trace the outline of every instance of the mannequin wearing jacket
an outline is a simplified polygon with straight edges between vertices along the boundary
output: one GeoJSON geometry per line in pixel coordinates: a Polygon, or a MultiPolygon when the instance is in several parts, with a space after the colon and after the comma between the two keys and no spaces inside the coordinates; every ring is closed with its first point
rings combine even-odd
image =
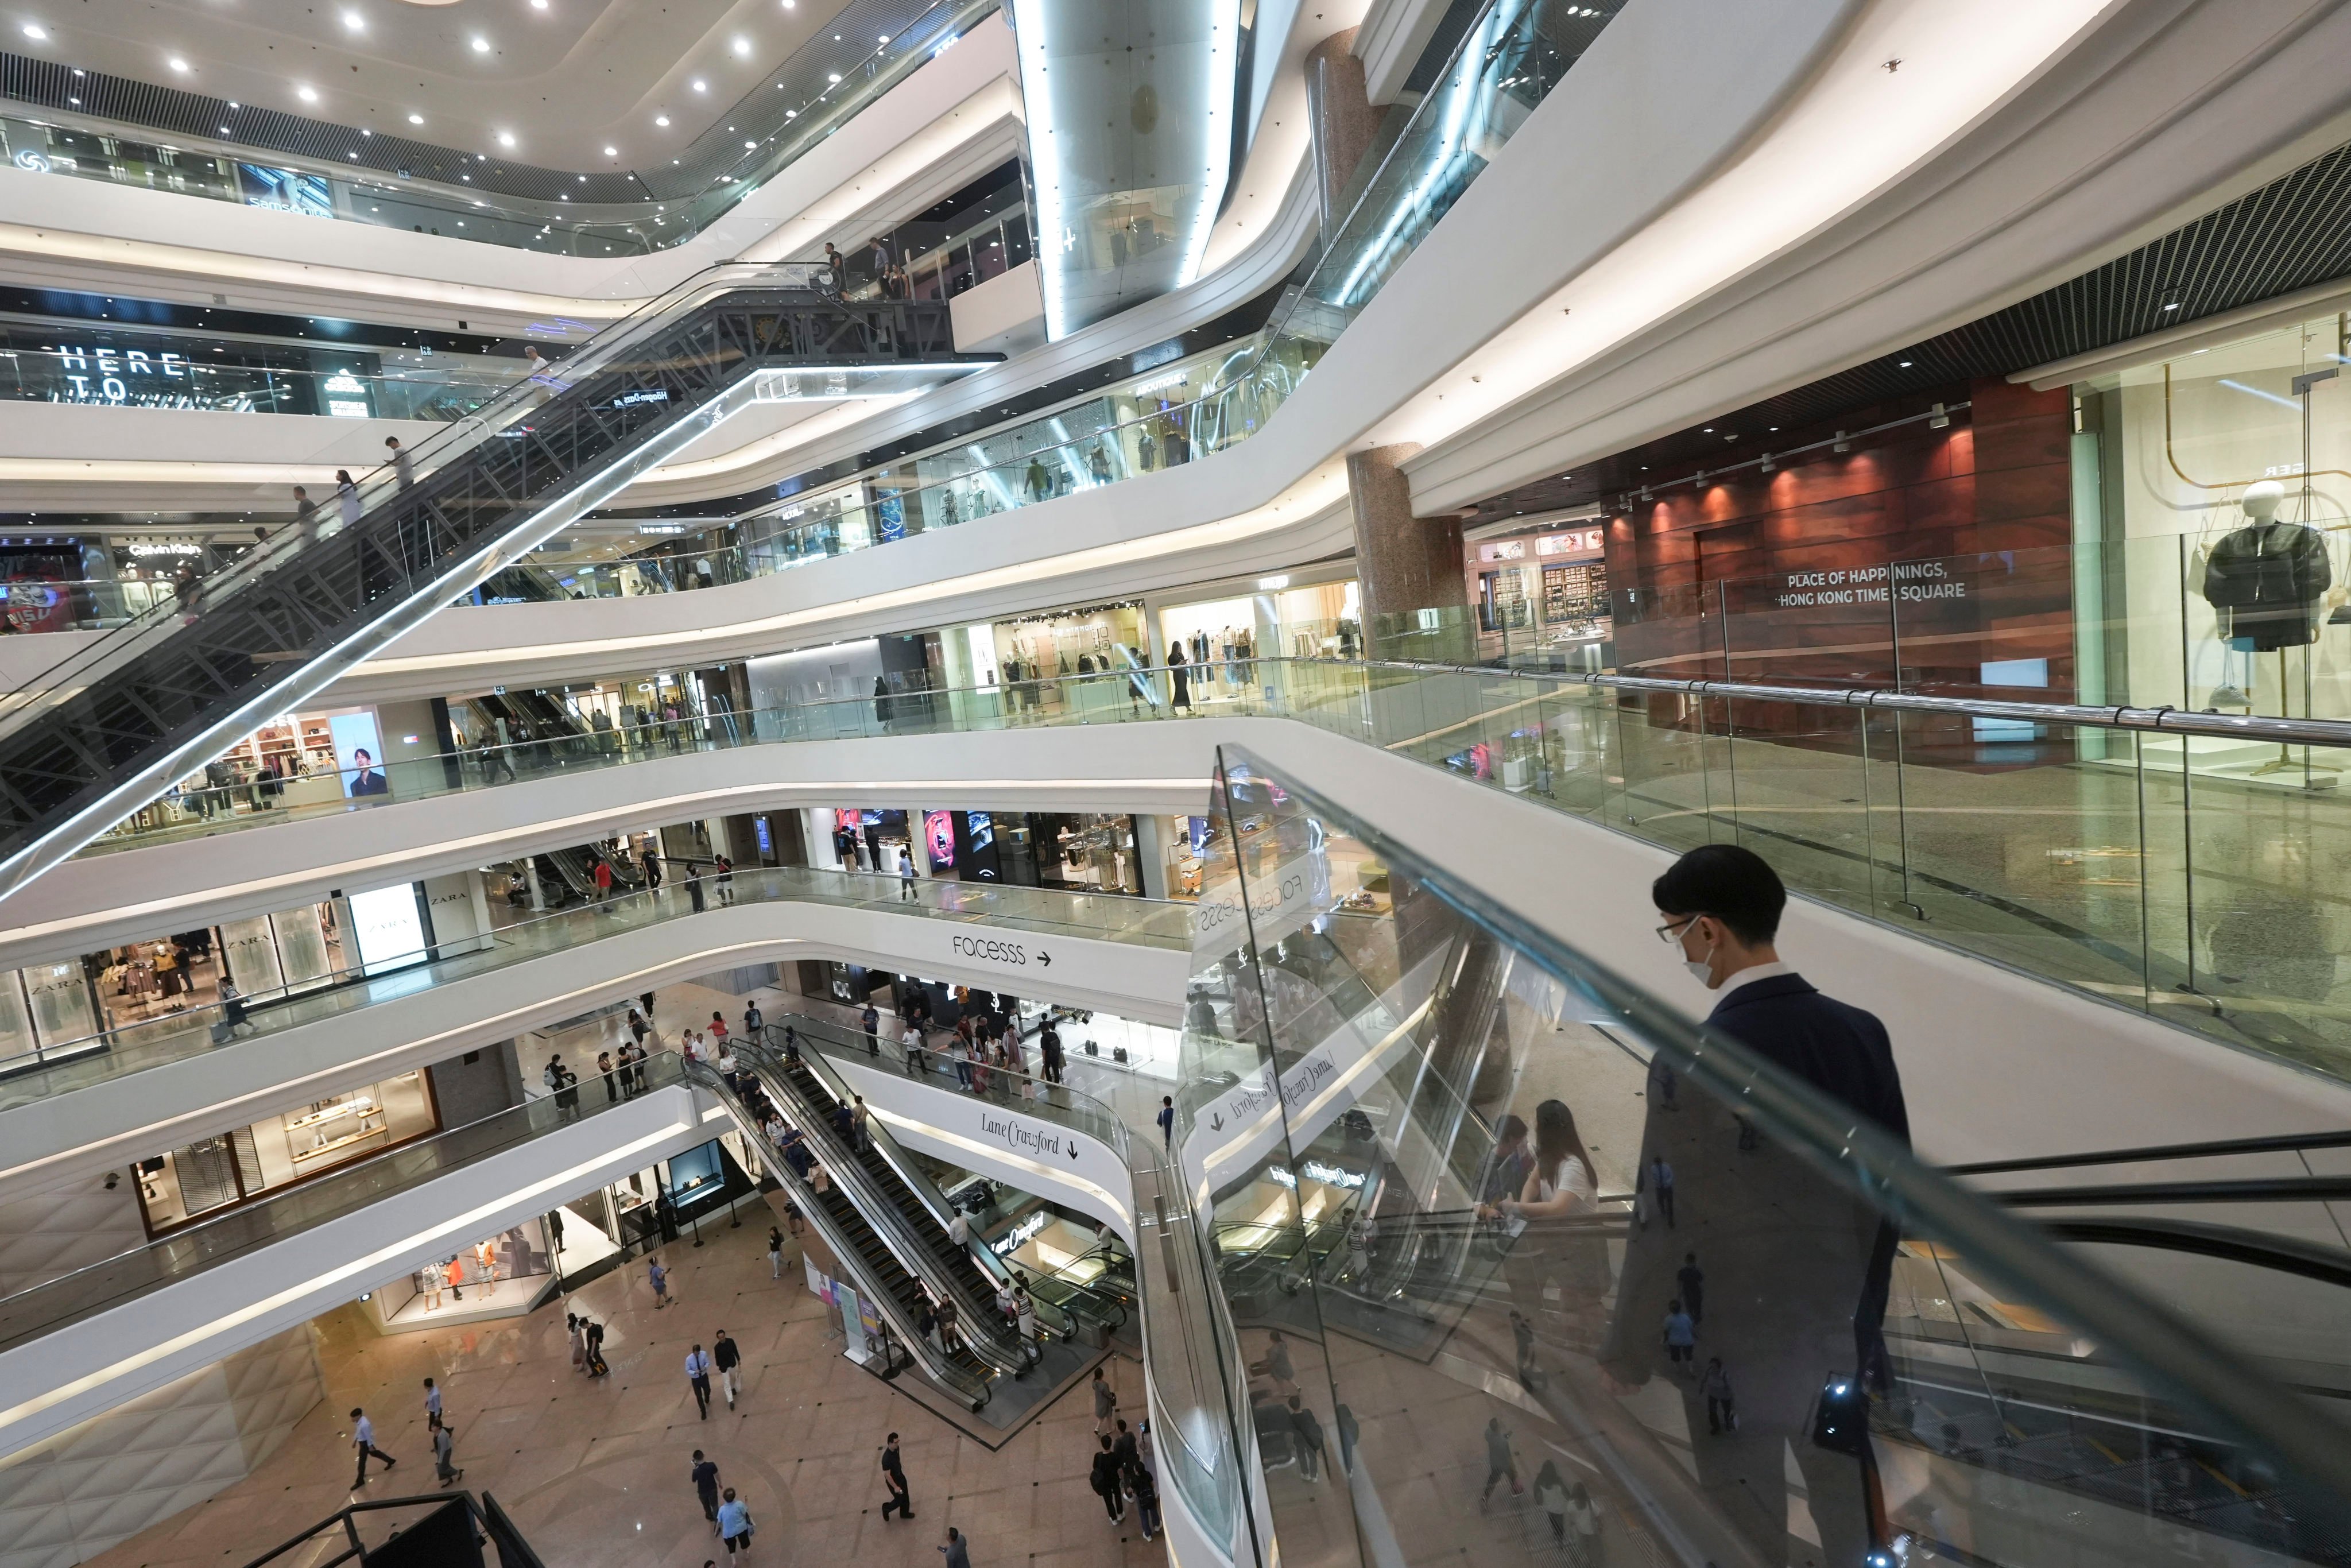
{"type": "Polygon", "coordinates": [[[2204,570],[2201,591],[2219,614],[2221,637],[2249,641],[2252,653],[2271,652],[2313,643],[2321,617],[2321,600],[2332,583],[2331,561],[2323,535],[2305,525],[2276,520],[2284,488],[2273,480],[2249,486],[2241,504],[2248,523],[2226,536],[2213,548],[2204,570]]]}

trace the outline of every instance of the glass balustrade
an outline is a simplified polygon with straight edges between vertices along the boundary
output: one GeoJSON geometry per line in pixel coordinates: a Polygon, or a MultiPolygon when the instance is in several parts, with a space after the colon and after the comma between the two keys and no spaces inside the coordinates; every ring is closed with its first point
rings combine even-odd
{"type": "Polygon", "coordinates": [[[529,197],[467,187],[480,167],[484,184],[549,186],[572,178],[556,171],[505,168],[503,160],[396,137],[352,134],[348,163],[319,162],[275,150],[260,139],[272,131],[267,119],[227,104],[228,123],[217,129],[190,123],[178,133],[89,120],[75,101],[52,105],[53,118],[23,108],[0,118],[0,152],[18,169],[549,253],[595,257],[650,254],[692,239],[996,10],[998,0],[942,0],[907,19],[903,0],[852,0],[828,28],[724,112],[729,136],[697,152],[693,171],[645,168],[619,182],[605,174],[583,196],[529,197]]]}
{"type": "MultiPolygon", "coordinates": [[[[1479,17],[1362,187],[1303,286],[1286,296],[1269,326],[1251,337],[1133,379],[1118,391],[805,492],[740,520],[738,541],[696,558],[730,558],[713,570],[715,581],[741,580],[1124,481],[1220,453],[1256,434],[1299,387],[1333,341],[1473,182],[1531,111],[1554,90],[1620,7],[1555,4],[1549,0],[1494,0],[1479,17]]],[[[577,571],[559,593],[508,577],[504,591],[513,598],[602,597],[668,588],[670,573],[634,575],[622,563],[577,571]]]]}
{"type": "Polygon", "coordinates": [[[2129,1274],[2109,1274],[2113,1241],[2028,1225],[1910,1158],[1905,1103],[1890,1065],[1857,1058],[1808,1081],[1681,1015],[1237,747],[1221,747],[1202,906],[1187,1008],[1176,1157],[1202,1221],[1188,1236],[1219,1288],[1223,1377],[1238,1392],[1246,1514],[1271,1522],[1253,1561],[1428,1562],[1466,1552],[1482,1563],[2176,1563],[2323,1559],[2351,1509],[2351,1468],[2326,1389],[2339,1385],[2351,1271],[2325,1273],[2282,1247],[2221,1278],[2185,1253],[2145,1249],[2129,1274]],[[2190,1301],[2237,1321],[2237,1342],[2205,1337],[2182,1311],[2190,1301]]]}
{"type": "MultiPolygon", "coordinates": [[[[21,341],[0,350],[0,398],[101,408],[158,408],[452,423],[473,413],[510,387],[534,374],[533,361],[518,357],[439,355],[432,367],[303,369],[272,364],[248,342],[238,343],[237,362],[208,361],[201,340],[187,335],[133,340],[111,331],[105,345],[66,342],[46,348],[21,341]]],[[[14,330],[9,338],[71,338],[70,327],[14,330]]],[[[369,352],[356,356],[375,361],[381,356],[369,352]]]]}
{"type": "MultiPolygon", "coordinates": [[[[257,1198],[224,1216],[183,1227],[169,1237],[0,1299],[0,1348],[12,1345],[334,1219],[627,1102],[609,1096],[574,1094],[572,1105],[547,1096],[315,1177],[281,1194],[257,1198]]],[[[684,1082],[684,1058],[659,1051],[638,1068],[643,1092],[684,1082]]]]}
{"type": "Polygon", "coordinates": [[[1233,684],[1188,681],[1183,702],[1165,667],[850,700],[558,737],[382,767],[386,794],[350,800],[350,776],[183,789],[130,819],[87,854],[653,758],[759,744],[1223,716],[1293,718],[1447,770],[1465,781],[1678,849],[1713,841],[1744,842],[1768,855],[1795,889],[1919,936],[2252,1050],[2351,1078],[2351,982],[2336,958],[2351,946],[2351,905],[2330,872],[2351,852],[2351,806],[2323,783],[2351,764],[2351,727],[2305,726],[2331,745],[2237,736],[2284,764],[2258,778],[2182,768],[2190,748],[2216,739],[2180,727],[2130,727],[2098,711],[1962,698],[1923,709],[1856,705],[1839,693],[1731,697],[1631,681],[1402,664],[1258,659],[1233,684]]]}
{"type": "Polygon", "coordinates": [[[244,995],[235,1004],[241,1024],[219,1003],[192,1008],[73,1040],[54,1041],[0,1062],[0,1110],[202,1054],[235,1040],[280,1032],[415,995],[434,987],[495,973],[608,937],[643,930],[713,909],[772,903],[805,903],[1160,948],[1184,945],[1187,906],[1128,895],[1073,894],[1052,889],[921,879],[909,888],[894,876],[792,867],[757,869],[688,878],[498,928],[486,935],[432,946],[413,953],[380,955],[362,966],[244,995]]]}

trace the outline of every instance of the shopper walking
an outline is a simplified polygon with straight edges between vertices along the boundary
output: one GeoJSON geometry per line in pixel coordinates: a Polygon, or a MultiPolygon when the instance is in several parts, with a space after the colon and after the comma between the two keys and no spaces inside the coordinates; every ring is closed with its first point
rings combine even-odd
{"type": "Polygon", "coordinates": [[[372,1423],[360,1407],[354,1407],[350,1414],[352,1421],[352,1443],[357,1456],[357,1468],[353,1489],[365,1485],[367,1480],[367,1462],[370,1457],[379,1459],[387,1472],[396,1466],[396,1460],[374,1446],[372,1423]]]}
{"type": "Polygon", "coordinates": [[[767,1251],[771,1262],[771,1279],[780,1279],[782,1257],[786,1246],[781,1229],[771,1225],[767,1251]]]}
{"type": "Polygon", "coordinates": [[[1147,1542],[1154,1540],[1161,1528],[1161,1512],[1155,1475],[1149,1460],[1139,1455],[1129,1469],[1127,1482],[1134,1499],[1144,1540],[1147,1542]]]}
{"type": "Polygon", "coordinates": [[[571,1362],[576,1371],[585,1371],[587,1356],[584,1320],[575,1314],[567,1314],[571,1362]]]}
{"type": "Polygon", "coordinates": [[[707,1420],[711,1396],[712,1358],[696,1343],[684,1359],[684,1371],[697,1404],[700,1419],[707,1420]]]}
{"type": "Polygon", "coordinates": [[[713,1343],[711,1360],[718,1372],[726,1406],[731,1411],[736,1407],[737,1396],[737,1375],[741,1360],[737,1345],[724,1329],[720,1327],[713,1343]]]}
{"type": "Polygon", "coordinates": [[[1490,1419],[1483,1433],[1489,1465],[1489,1473],[1480,1499],[1481,1511],[1488,1505],[1497,1483],[1506,1477],[1510,1479],[1511,1495],[1521,1495],[1524,1489],[1519,1475],[1510,1434],[1498,1415],[1490,1419]]]}
{"type": "Polygon", "coordinates": [[[1172,1135],[1176,1114],[1171,1096],[1163,1096],[1162,1105],[1155,1116],[1155,1121],[1162,1130],[1164,1148],[1172,1155],[1172,1135]]]}
{"type": "Polygon", "coordinates": [[[1571,1531],[1570,1561],[1573,1568],[1601,1568],[1601,1523],[1598,1508],[1582,1480],[1571,1485],[1566,1519],[1571,1531]]]}
{"type": "Polygon", "coordinates": [[[1091,1385],[1097,1433],[1106,1438],[1113,1430],[1118,1405],[1117,1394],[1106,1381],[1102,1367],[1097,1365],[1093,1370],[1091,1385]]]}
{"type": "Polygon", "coordinates": [[[1686,1252],[1683,1265],[1677,1272],[1676,1279],[1679,1298],[1693,1324],[1698,1325],[1703,1322],[1704,1272],[1698,1268],[1695,1252],[1686,1252]]]}
{"type": "Polygon", "coordinates": [[[720,1501],[720,1471],[716,1464],[706,1458],[704,1451],[698,1448],[694,1450],[690,1478],[707,1521],[711,1523],[714,1535],[717,1533],[717,1519],[720,1501]]]}
{"type": "Polygon", "coordinates": [[[411,455],[397,437],[387,437],[384,443],[398,486],[402,491],[412,486],[415,481],[411,455]]]}
{"type": "Polygon", "coordinates": [[[870,999],[861,1015],[861,1022],[870,1055],[879,1056],[877,1034],[880,1014],[870,999]]]}
{"type": "Polygon", "coordinates": [[[1312,1411],[1303,1405],[1301,1395],[1291,1395],[1288,1401],[1291,1424],[1297,1435],[1301,1472],[1305,1479],[1311,1481],[1319,1479],[1322,1469],[1324,1441],[1321,1424],[1312,1411]]]}
{"type": "Polygon", "coordinates": [[[904,1518],[911,1520],[914,1516],[911,1504],[911,1490],[904,1469],[898,1432],[888,1433],[880,1460],[887,1493],[882,1512],[883,1521],[887,1523],[893,1509],[904,1518]]]}
{"type": "Polygon", "coordinates": [[[337,506],[342,524],[347,527],[357,524],[362,514],[361,502],[355,484],[349,470],[338,469],[337,474],[337,506]]]}
{"type": "Polygon", "coordinates": [[[902,853],[900,864],[901,902],[914,901],[918,898],[915,886],[916,873],[912,852],[910,848],[902,853]]]}
{"type": "Polygon", "coordinates": [[[1546,1516],[1556,1545],[1564,1548],[1567,1542],[1570,1494],[1554,1461],[1547,1458],[1537,1475],[1534,1497],[1535,1504],[1546,1516]]]}
{"type": "Polygon", "coordinates": [[[946,1558],[945,1568],[971,1568],[966,1542],[956,1528],[950,1526],[945,1531],[946,1542],[939,1549],[946,1558]]]}
{"type": "Polygon", "coordinates": [[[648,1260],[648,1280],[655,1299],[655,1311],[671,1304],[668,1299],[668,1273],[657,1256],[648,1260]]]}
{"type": "Polygon", "coordinates": [[[1708,1433],[1713,1436],[1738,1430],[1733,1387],[1720,1358],[1711,1357],[1700,1380],[1699,1392],[1705,1401],[1708,1433]]]}
{"type": "Polygon", "coordinates": [[[433,1378],[427,1376],[423,1383],[424,1393],[424,1406],[429,1427],[441,1425],[444,1416],[444,1410],[442,1396],[433,1378]]]}
{"type": "Polygon", "coordinates": [[[729,1563],[734,1563],[738,1552],[747,1562],[754,1526],[747,1506],[738,1500],[734,1490],[730,1488],[724,1490],[716,1521],[718,1532],[726,1546],[729,1563]]]}
{"type": "Polygon", "coordinates": [[[435,1419],[431,1427],[437,1479],[444,1488],[462,1479],[463,1470],[454,1465],[454,1431],[446,1423],[435,1419]]]}
{"type": "Polygon", "coordinates": [[[1124,1510],[1121,1469],[1111,1437],[1105,1435],[1098,1437],[1099,1448],[1092,1459],[1089,1485],[1103,1501],[1108,1517],[1114,1522],[1123,1521],[1124,1510]]]}

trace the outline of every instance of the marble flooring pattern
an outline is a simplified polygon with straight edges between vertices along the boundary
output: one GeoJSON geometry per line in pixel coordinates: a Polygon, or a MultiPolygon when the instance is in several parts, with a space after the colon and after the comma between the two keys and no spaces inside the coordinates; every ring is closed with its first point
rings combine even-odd
{"type": "MultiPolygon", "coordinates": [[[[682,1242],[664,1249],[674,1305],[658,1313],[641,1263],[591,1282],[568,1301],[607,1324],[610,1378],[589,1381],[569,1365],[563,1298],[519,1319],[380,1337],[347,1308],[315,1322],[327,1394],[279,1450],[243,1480],[90,1561],[98,1568],[215,1568],[246,1562],[361,1496],[402,1496],[435,1490],[421,1380],[438,1379],[466,1490],[493,1492],[546,1561],[576,1568],[693,1568],[726,1555],[705,1521],[688,1478],[693,1449],[705,1448],[751,1510],[757,1529],[750,1560],[765,1568],[935,1568],[946,1525],[963,1531],[976,1568],[1144,1568],[1162,1556],[1133,1523],[1113,1525],[1085,1482],[1095,1439],[1084,1391],[1065,1396],[996,1453],[965,1437],[843,1358],[822,1304],[809,1294],[794,1258],[772,1279],[755,1209],[740,1228],[709,1227],[702,1249],[682,1242]],[[699,1418],[681,1364],[692,1343],[708,1343],[723,1325],[741,1345],[747,1368],[738,1408],[699,1418]],[[899,1430],[917,1517],[883,1522],[878,1453],[890,1430],[899,1430]],[[353,1493],[350,1409],[368,1408],[379,1445],[399,1463],[353,1493]]],[[[1140,1365],[1114,1356],[1108,1374],[1130,1406],[1143,1402],[1140,1365]]],[[[299,1552],[280,1563],[308,1568],[299,1552]]]]}

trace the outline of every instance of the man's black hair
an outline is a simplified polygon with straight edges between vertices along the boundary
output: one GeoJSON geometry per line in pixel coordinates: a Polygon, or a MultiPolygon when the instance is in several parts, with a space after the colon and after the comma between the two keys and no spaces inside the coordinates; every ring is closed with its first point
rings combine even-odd
{"type": "Polygon", "coordinates": [[[1673,917],[1715,916],[1742,942],[1752,946],[1774,940],[1786,903],[1786,891],[1779,876],[1763,858],[1746,848],[1727,844],[1708,844],[1686,852],[1653,883],[1652,899],[1659,912],[1673,917]]]}

